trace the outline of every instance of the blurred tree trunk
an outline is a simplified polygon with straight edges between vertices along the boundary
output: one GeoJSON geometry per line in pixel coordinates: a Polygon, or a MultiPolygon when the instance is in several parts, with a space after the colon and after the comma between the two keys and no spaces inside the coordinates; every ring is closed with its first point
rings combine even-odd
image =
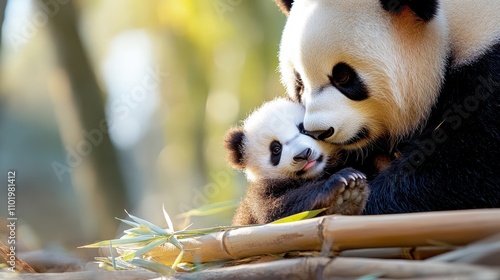
{"type": "Polygon", "coordinates": [[[0,0],[0,48],[2,45],[2,32],[3,24],[5,16],[5,11],[7,3],[7,0],[0,0]]]}
{"type": "MultiPolygon", "coordinates": [[[[101,132],[102,138],[93,143],[92,151],[89,156],[83,159],[91,162],[95,176],[95,183],[90,180],[85,180],[90,186],[85,186],[84,207],[95,210],[90,212],[98,213],[98,217],[94,217],[101,235],[114,234],[118,222],[112,217],[118,217],[123,215],[127,205],[126,189],[115,149],[109,138],[105,114],[104,94],[99,87],[95,76],[79,36],[77,26],[78,21],[74,3],[70,1],[69,3],[59,5],[60,10],[49,18],[49,28],[51,32],[61,68],[65,70],[70,84],[72,97],[74,101],[78,117],[83,130],[87,132],[87,136],[82,132],[80,139],[85,139],[93,131],[101,132]]],[[[49,10],[54,7],[49,7],[51,1],[39,1],[39,5],[49,10]]]]}
{"type": "MultiPolygon", "coordinates": [[[[7,2],[7,0],[0,0],[0,65],[2,61],[1,51],[3,47],[3,43],[2,39],[3,33],[2,34],[4,20],[5,18],[5,13],[7,2]]],[[[0,92],[0,112],[4,112],[5,100],[5,95],[0,92]]],[[[4,119],[3,118],[1,114],[0,115],[0,120],[4,119]]],[[[1,92],[2,88],[0,88],[1,92]]],[[[0,74],[1,76],[1,71],[0,74]]]]}

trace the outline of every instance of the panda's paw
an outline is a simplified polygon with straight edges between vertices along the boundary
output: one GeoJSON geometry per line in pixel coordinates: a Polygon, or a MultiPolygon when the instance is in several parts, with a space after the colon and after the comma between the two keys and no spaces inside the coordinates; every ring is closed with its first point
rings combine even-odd
{"type": "Polygon", "coordinates": [[[329,208],[327,209],[326,214],[358,215],[362,213],[369,194],[369,190],[365,175],[362,173],[352,168],[346,168],[331,176],[331,178],[326,182],[329,183],[331,188],[329,208]]]}

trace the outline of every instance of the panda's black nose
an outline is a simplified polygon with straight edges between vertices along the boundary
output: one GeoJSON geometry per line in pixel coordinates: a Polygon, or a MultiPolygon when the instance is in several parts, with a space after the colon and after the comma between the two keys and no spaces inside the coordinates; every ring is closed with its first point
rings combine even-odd
{"type": "Polygon", "coordinates": [[[312,131],[306,131],[306,134],[318,140],[324,140],[330,137],[334,134],[334,129],[335,128],[331,127],[330,128],[326,130],[312,131]]]}
{"type": "Polygon", "coordinates": [[[310,148],[307,148],[295,156],[294,155],[293,160],[299,162],[299,161],[303,161],[308,160],[311,153],[312,152],[310,148]]]}

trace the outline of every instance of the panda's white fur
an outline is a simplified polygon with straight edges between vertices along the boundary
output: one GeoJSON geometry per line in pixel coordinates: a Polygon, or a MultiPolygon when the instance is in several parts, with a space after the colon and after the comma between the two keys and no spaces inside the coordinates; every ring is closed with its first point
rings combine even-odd
{"type": "Polygon", "coordinates": [[[315,178],[321,175],[327,164],[330,164],[337,150],[333,145],[315,140],[311,137],[301,133],[298,127],[303,121],[305,110],[301,104],[282,98],[278,98],[264,104],[253,112],[245,121],[241,129],[244,135],[241,147],[243,167],[249,181],[253,181],[265,179],[315,178]],[[278,141],[282,146],[281,156],[279,162],[276,166],[272,164],[270,159],[271,153],[270,144],[274,141],[278,141]],[[312,150],[307,160],[294,160],[295,156],[308,148],[312,150]]]}
{"type": "Polygon", "coordinates": [[[464,64],[481,55],[495,41],[500,29],[500,1],[494,0],[476,2],[472,0],[444,1],[431,22],[423,22],[406,6],[400,14],[392,14],[382,9],[378,0],[357,0],[355,4],[350,0],[302,0],[294,2],[283,33],[279,55],[282,80],[291,96],[295,94],[295,72],[300,74],[304,87],[301,99],[306,108],[304,124],[307,131],[321,131],[333,126],[335,133],[326,140],[336,144],[346,144],[364,128],[369,127],[369,137],[344,146],[350,150],[366,146],[371,141],[386,134],[394,143],[402,137],[417,131],[427,118],[439,95],[451,47],[454,64],[464,64]],[[366,82],[371,97],[362,101],[351,100],[330,84],[328,77],[332,70],[332,66],[340,62],[347,63],[355,69],[362,80],[366,82]],[[473,32],[478,28],[485,29],[481,32],[473,32]]]}
{"type": "Polygon", "coordinates": [[[484,54],[492,45],[500,39],[500,1],[496,0],[483,0],[479,1],[475,0],[447,0],[440,2],[443,6],[450,31],[450,42],[452,49],[454,67],[472,62],[477,58],[484,54]]]}

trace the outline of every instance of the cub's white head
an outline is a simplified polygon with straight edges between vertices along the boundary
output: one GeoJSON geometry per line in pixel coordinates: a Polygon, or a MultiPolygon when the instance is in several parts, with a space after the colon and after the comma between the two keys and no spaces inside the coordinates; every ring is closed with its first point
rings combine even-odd
{"type": "Polygon", "coordinates": [[[302,124],[305,110],[301,104],[285,99],[279,98],[272,101],[265,103],[251,114],[244,122],[242,127],[232,129],[226,134],[225,147],[229,154],[229,162],[236,169],[244,170],[249,180],[253,181],[261,179],[314,178],[321,175],[326,166],[333,163],[335,159],[337,148],[325,142],[318,141],[307,135],[303,134],[303,128],[302,124]]]}
{"type": "Polygon", "coordinates": [[[282,79],[290,97],[305,105],[304,127],[307,131],[326,141],[351,149],[362,148],[383,135],[394,141],[418,129],[428,116],[436,101],[443,78],[449,48],[445,18],[436,0],[403,1],[383,0],[301,0],[294,1],[276,0],[282,9],[289,15],[282,37],[279,56],[282,79]]]}

